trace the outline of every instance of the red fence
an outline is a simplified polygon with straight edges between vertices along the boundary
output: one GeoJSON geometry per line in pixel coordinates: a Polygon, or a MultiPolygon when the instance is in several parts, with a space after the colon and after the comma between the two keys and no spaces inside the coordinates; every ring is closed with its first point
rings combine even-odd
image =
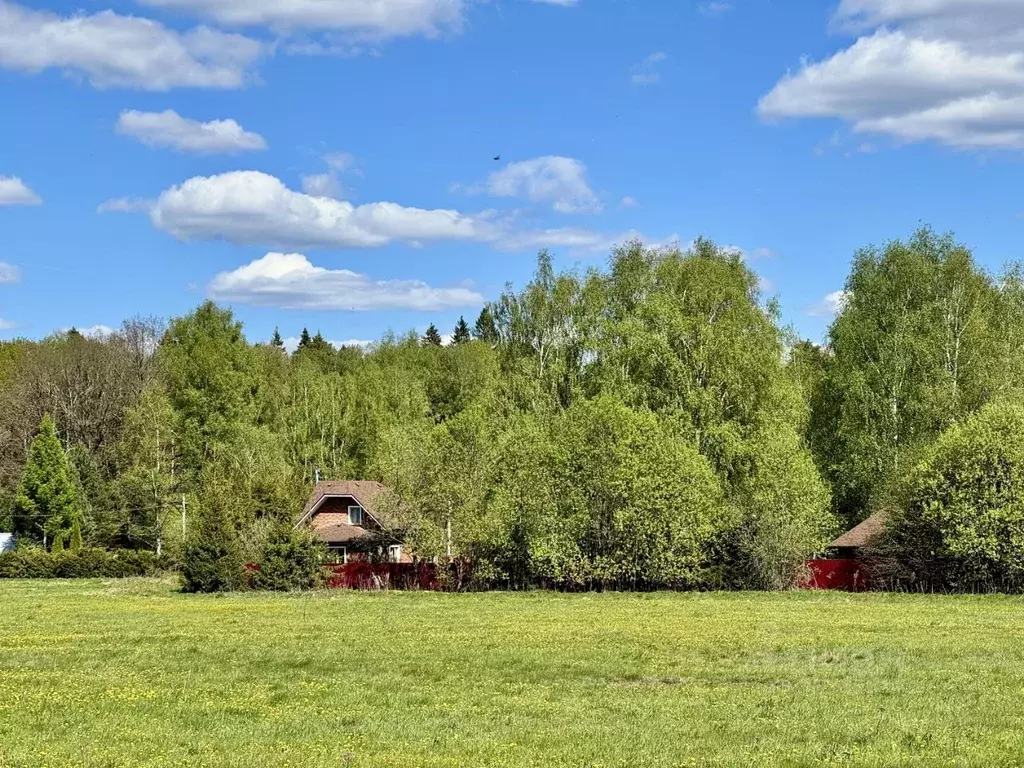
{"type": "Polygon", "coordinates": [[[440,588],[435,565],[428,563],[374,563],[358,561],[345,564],[337,564],[329,566],[331,574],[328,578],[328,586],[332,588],[369,589],[436,590],[440,588]]]}
{"type": "Polygon", "coordinates": [[[863,591],[868,587],[866,573],[861,563],[853,559],[821,559],[807,561],[808,576],[802,586],[809,589],[831,589],[853,591],[863,591]]]}

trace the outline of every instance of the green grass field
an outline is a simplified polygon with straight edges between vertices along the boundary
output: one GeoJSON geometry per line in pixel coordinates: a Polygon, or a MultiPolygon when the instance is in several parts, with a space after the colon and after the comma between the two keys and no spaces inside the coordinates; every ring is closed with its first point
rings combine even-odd
{"type": "Polygon", "coordinates": [[[431,594],[427,593],[199,596],[179,595],[170,581],[131,580],[122,582],[0,582],[0,766],[419,766],[1016,765],[1024,764],[1024,601],[1015,598],[823,594],[431,594]]]}

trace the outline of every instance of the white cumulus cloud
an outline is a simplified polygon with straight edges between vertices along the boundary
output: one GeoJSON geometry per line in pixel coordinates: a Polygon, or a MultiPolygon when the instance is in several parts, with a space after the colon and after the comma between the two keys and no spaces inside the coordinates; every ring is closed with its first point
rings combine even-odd
{"type": "Polygon", "coordinates": [[[194,177],[161,193],[154,202],[129,197],[110,200],[100,206],[99,211],[147,212],[154,227],[182,241],[224,240],[239,245],[254,245],[292,249],[329,248],[375,248],[398,242],[413,246],[440,241],[481,242],[503,252],[546,248],[565,248],[572,252],[595,253],[639,236],[635,231],[612,233],[578,227],[518,228],[516,212],[500,216],[495,210],[468,214],[457,210],[412,208],[391,202],[374,202],[357,206],[327,195],[333,191],[329,180],[321,187],[319,180],[304,178],[305,192],[292,190],[276,177],[257,171],[237,171],[209,177],[194,177]]]}
{"type": "Polygon", "coordinates": [[[448,31],[459,31],[463,26],[466,0],[141,0],[146,6],[195,14],[230,26],[262,26],[283,32],[304,31],[329,31],[344,32],[358,39],[381,40],[392,38],[414,36],[434,37],[448,31]]]}
{"type": "Polygon", "coordinates": [[[268,146],[261,135],[244,130],[234,119],[221,119],[203,122],[183,117],[173,110],[168,109],[162,112],[145,112],[134,110],[126,110],[121,113],[116,126],[117,133],[137,139],[144,144],[154,147],[168,147],[184,152],[207,153],[228,153],[246,151],[264,150],[268,146]]]}
{"type": "Polygon", "coordinates": [[[555,211],[563,213],[594,213],[602,211],[602,205],[587,181],[587,170],[585,165],[577,159],[558,156],[545,156],[524,161],[511,163],[488,177],[485,187],[488,194],[497,197],[520,197],[535,202],[551,205],[555,211]]]}
{"type": "Polygon", "coordinates": [[[10,177],[0,176],[0,206],[27,205],[37,205],[43,201],[18,177],[8,176],[10,177]]]}
{"type": "Polygon", "coordinates": [[[796,71],[787,74],[759,101],[758,112],[765,119],[794,118],[840,118],[856,132],[888,135],[901,142],[932,141],[960,148],[1024,148],[1024,4],[1015,0],[842,0],[833,20],[833,29],[861,35],[852,44],[823,61],[804,61],[796,71]]]}
{"type": "Polygon", "coordinates": [[[124,87],[163,91],[176,87],[239,88],[247,82],[249,68],[260,55],[263,45],[239,34],[229,34],[201,26],[182,33],[145,18],[121,15],[109,10],[89,15],[81,13],[64,17],[49,11],[31,9],[5,0],[0,0],[0,67],[31,72],[54,68],[83,77],[97,87],[124,87]]]}
{"type": "Polygon", "coordinates": [[[476,306],[484,303],[484,298],[469,286],[433,287],[419,280],[375,280],[365,275],[343,269],[330,269],[314,265],[302,254],[268,253],[263,257],[232,271],[219,273],[209,285],[209,294],[212,299],[285,309],[359,311],[398,309],[433,311],[456,307],[476,306]]]}
{"type": "Polygon", "coordinates": [[[256,171],[237,171],[209,177],[194,177],[161,193],[150,212],[151,220],[156,227],[183,241],[222,239],[237,244],[264,244],[298,248],[317,247],[354,248],[383,246],[394,241],[410,243],[444,240],[486,240],[492,228],[483,218],[464,214],[454,210],[406,207],[392,202],[376,202],[357,206],[345,201],[293,191],[275,177],[256,171]]]}

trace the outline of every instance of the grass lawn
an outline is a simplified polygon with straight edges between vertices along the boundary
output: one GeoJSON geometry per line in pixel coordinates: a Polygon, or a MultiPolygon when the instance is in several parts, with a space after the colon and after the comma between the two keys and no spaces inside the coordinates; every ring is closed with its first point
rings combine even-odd
{"type": "Polygon", "coordinates": [[[0,582],[0,766],[403,766],[507,766],[1024,765],[1024,599],[998,597],[849,595],[834,593],[740,594],[566,595],[549,593],[453,595],[428,593],[199,596],[179,595],[170,581],[0,582]]]}

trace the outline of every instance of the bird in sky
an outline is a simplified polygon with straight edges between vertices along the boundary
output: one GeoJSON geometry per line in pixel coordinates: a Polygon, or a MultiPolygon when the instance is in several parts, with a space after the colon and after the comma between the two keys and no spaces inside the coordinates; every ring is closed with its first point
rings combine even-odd
{"type": "Polygon", "coordinates": [[[501,160],[501,156],[500,155],[496,155],[493,159],[495,161],[499,161],[501,160]]]}

